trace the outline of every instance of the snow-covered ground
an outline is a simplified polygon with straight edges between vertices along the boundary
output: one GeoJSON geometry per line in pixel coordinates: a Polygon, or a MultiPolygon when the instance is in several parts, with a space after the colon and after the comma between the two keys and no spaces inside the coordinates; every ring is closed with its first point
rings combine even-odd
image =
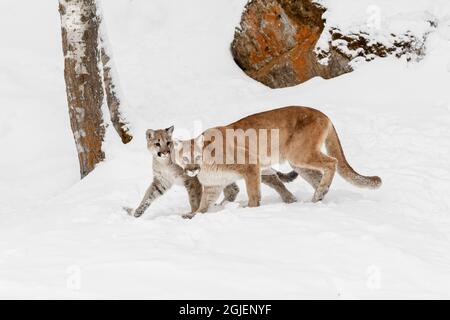
{"type": "MultiPolygon", "coordinates": [[[[0,298],[413,298],[450,298],[450,13],[448,1],[432,0],[411,6],[409,1],[369,1],[380,6],[384,23],[395,22],[400,11],[404,26],[417,25],[429,12],[439,21],[438,29],[429,36],[426,58],[417,64],[389,58],[358,66],[357,71],[332,80],[314,79],[295,88],[271,90],[246,77],[232,60],[228,48],[246,0],[197,0],[193,2],[174,0],[125,0],[103,1],[103,9],[123,91],[128,103],[126,113],[133,126],[135,138],[130,145],[121,146],[113,130],[109,128],[105,149],[108,159],[83,181],[78,181],[78,162],[70,129],[65,97],[57,1],[3,0],[0,4],[0,28],[4,45],[0,54],[0,298]],[[284,205],[273,191],[264,187],[262,207],[254,209],[245,208],[245,187],[236,204],[229,204],[219,212],[200,216],[188,222],[179,217],[189,209],[186,192],[177,186],[152,206],[143,218],[136,220],[125,215],[121,207],[138,203],[151,179],[151,158],[145,148],[145,129],[176,125],[178,136],[192,136],[203,128],[227,123],[250,113],[286,105],[307,105],[324,111],[335,123],[350,163],[361,173],[381,175],[385,183],[379,191],[356,189],[337,176],[324,203],[311,204],[312,190],[300,180],[288,185],[301,201],[291,205],[284,205]]],[[[366,9],[359,0],[339,2],[357,11],[353,16],[328,0],[333,9],[327,18],[340,24],[339,16],[345,13],[357,23],[363,21],[366,9]]]]}

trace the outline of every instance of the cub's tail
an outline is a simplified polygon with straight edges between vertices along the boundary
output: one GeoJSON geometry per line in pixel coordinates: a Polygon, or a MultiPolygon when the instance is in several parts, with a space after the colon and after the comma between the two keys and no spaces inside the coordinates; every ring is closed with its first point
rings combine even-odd
{"type": "Polygon", "coordinates": [[[346,180],[350,183],[356,186],[363,188],[377,189],[382,185],[382,181],[380,177],[376,176],[363,176],[356,172],[349,164],[346,159],[338,136],[334,126],[332,126],[329,132],[325,142],[326,147],[329,155],[337,159],[338,161],[337,169],[339,174],[346,180]]]}
{"type": "Polygon", "coordinates": [[[276,173],[280,180],[285,183],[289,183],[295,180],[299,175],[296,171],[292,171],[288,173],[284,173],[277,171],[276,173]]]}

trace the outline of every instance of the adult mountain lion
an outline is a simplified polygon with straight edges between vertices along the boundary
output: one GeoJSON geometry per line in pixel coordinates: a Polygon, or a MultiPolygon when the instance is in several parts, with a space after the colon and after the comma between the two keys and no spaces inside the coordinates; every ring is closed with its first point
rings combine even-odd
{"type": "Polygon", "coordinates": [[[249,207],[256,207],[260,205],[261,196],[260,191],[261,174],[272,174],[271,166],[286,161],[316,189],[312,201],[317,202],[322,200],[328,191],[336,171],[346,180],[358,187],[375,189],[381,187],[382,181],[377,175],[372,177],[359,175],[349,164],[344,155],[337,133],[330,119],[320,111],[305,107],[286,107],[252,115],[226,126],[212,128],[207,130],[196,139],[185,141],[175,141],[175,162],[192,175],[197,173],[200,182],[204,188],[200,206],[197,211],[202,213],[207,212],[209,208],[217,199],[223,188],[241,178],[245,180],[249,202],[249,207]],[[240,132],[249,143],[245,143],[236,147],[236,141],[240,138],[238,134],[229,133],[240,132]],[[277,145],[267,143],[275,137],[277,141],[277,145]],[[326,146],[327,154],[321,151],[322,144],[326,146]]]}

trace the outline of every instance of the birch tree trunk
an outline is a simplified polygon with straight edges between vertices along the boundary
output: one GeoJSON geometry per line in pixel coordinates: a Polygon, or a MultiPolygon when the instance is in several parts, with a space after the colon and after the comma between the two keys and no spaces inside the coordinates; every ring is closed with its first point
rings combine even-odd
{"type": "Polygon", "coordinates": [[[65,67],[64,71],[69,112],[71,125],[78,153],[81,177],[83,178],[95,168],[96,164],[104,160],[105,155],[101,148],[105,134],[105,125],[102,112],[102,108],[106,92],[106,101],[110,111],[112,123],[124,143],[128,143],[132,138],[119,110],[120,102],[114,81],[110,58],[107,49],[101,46],[100,28],[101,20],[95,0],[59,0],[59,10],[61,18],[62,43],[65,60],[65,67]]]}
{"type": "Polygon", "coordinates": [[[98,39],[99,21],[94,0],[59,0],[59,7],[62,29],[62,42],[65,61],[65,67],[64,71],[70,119],[72,129],[78,153],[81,177],[83,178],[93,170],[96,164],[104,159],[104,153],[101,148],[105,132],[102,111],[102,107],[104,96],[103,91],[102,76],[100,68],[100,56],[98,39]]]}
{"type": "Polygon", "coordinates": [[[116,131],[125,145],[133,139],[127,124],[120,111],[121,100],[118,87],[117,86],[118,80],[115,74],[115,69],[111,58],[111,54],[109,51],[109,45],[106,39],[105,40],[106,35],[102,34],[100,39],[101,41],[101,58],[103,66],[103,78],[105,93],[111,121],[116,131]]]}

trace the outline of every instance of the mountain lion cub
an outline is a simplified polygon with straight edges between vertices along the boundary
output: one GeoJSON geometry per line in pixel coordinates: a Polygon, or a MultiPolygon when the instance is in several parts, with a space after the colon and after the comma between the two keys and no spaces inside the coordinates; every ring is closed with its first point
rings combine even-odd
{"type": "MultiPolygon", "coordinates": [[[[159,198],[175,184],[185,185],[184,186],[188,192],[191,212],[196,212],[199,207],[202,195],[202,186],[196,176],[190,176],[178,165],[174,163],[171,156],[173,148],[172,134],[174,130],[173,126],[167,129],[155,130],[149,129],[146,133],[148,150],[153,154],[153,181],[144,196],[139,206],[135,209],[125,207],[124,209],[131,215],[135,217],[141,217],[155,199],[159,198]]],[[[296,201],[295,197],[288,191],[282,182],[290,182],[296,179],[298,175],[295,171],[285,174],[274,170],[273,175],[263,177],[262,182],[274,189],[278,192],[284,202],[291,203],[296,201]]],[[[239,188],[236,183],[231,183],[221,188],[225,197],[223,201],[234,202],[239,192],[239,188]]]]}

